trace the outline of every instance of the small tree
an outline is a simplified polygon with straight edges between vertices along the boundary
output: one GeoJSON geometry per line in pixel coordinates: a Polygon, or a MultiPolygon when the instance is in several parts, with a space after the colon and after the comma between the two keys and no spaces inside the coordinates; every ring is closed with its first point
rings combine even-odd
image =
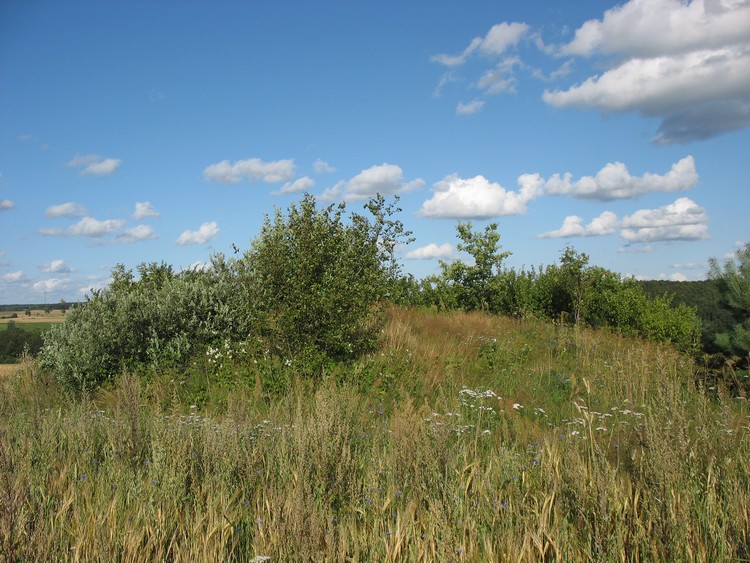
{"type": "Polygon", "coordinates": [[[252,244],[251,248],[235,266],[246,292],[246,308],[254,319],[254,324],[278,354],[288,359],[301,355],[312,355],[318,358],[348,359],[372,348],[377,336],[380,306],[400,273],[394,254],[396,244],[409,236],[400,222],[391,217],[400,210],[393,205],[387,205],[381,196],[372,199],[365,206],[371,217],[354,213],[346,220],[344,203],[319,209],[313,196],[307,194],[298,206],[293,204],[286,215],[277,210],[273,218],[266,216],[260,235],[252,244]]]}
{"type": "Polygon", "coordinates": [[[467,264],[459,260],[452,262],[440,261],[442,273],[438,281],[451,304],[465,310],[486,310],[497,312],[493,303],[497,294],[497,284],[502,262],[511,255],[510,251],[500,251],[500,235],[497,231],[498,223],[492,223],[486,226],[483,232],[473,231],[471,222],[457,224],[457,234],[461,242],[457,246],[458,250],[466,252],[474,259],[474,264],[467,264]]]}
{"type": "Polygon", "coordinates": [[[727,307],[731,310],[735,320],[735,324],[731,330],[717,334],[715,340],[718,347],[727,355],[748,360],[750,356],[750,243],[746,243],[744,247],[735,252],[733,259],[726,260],[722,265],[715,257],[710,260],[709,278],[719,281],[727,307]]]}

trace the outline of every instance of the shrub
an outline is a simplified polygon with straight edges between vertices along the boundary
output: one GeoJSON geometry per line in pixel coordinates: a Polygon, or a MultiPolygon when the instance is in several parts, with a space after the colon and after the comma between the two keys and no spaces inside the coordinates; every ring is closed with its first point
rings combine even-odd
{"type": "Polygon", "coordinates": [[[250,314],[260,334],[267,339],[274,352],[287,359],[306,357],[316,364],[328,359],[339,360],[351,359],[372,348],[377,338],[380,307],[395,284],[399,271],[394,255],[395,245],[409,235],[400,222],[391,218],[399,210],[392,205],[387,205],[382,197],[373,198],[365,206],[372,218],[354,213],[345,221],[345,204],[318,209],[314,197],[307,194],[298,205],[292,205],[286,216],[277,210],[272,220],[267,215],[259,236],[235,267],[243,289],[244,307],[250,314]]]}

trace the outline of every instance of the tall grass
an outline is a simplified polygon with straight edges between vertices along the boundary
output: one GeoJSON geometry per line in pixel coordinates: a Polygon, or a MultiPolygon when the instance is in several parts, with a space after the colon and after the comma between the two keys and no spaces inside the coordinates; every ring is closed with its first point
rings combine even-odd
{"type": "Polygon", "coordinates": [[[604,333],[462,313],[442,314],[396,309],[390,311],[379,352],[331,375],[316,387],[297,380],[283,396],[268,402],[253,382],[237,381],[224,391],[226,400],[199,405],[186,404],[179,383],[122,377],[115,386],[73,403],[29,360],[4,382],[0,395],[0,560],[247,561],[431,561],[557,561],[750,560],[750,462],[747,401],[697,386],[690,362],[669,349],[604,333]],[[359,377],[369,382],[367,386],[341,382],[359,377]]]}

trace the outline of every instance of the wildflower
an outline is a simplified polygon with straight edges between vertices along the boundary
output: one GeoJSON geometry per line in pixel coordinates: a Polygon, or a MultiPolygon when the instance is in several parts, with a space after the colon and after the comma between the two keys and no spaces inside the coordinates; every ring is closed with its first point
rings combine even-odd
{"type": "Polygon", "coordinates": [[[524,408],[520,403],[514,403],[513,405],[513,409],[518,410],[524,408]]]}

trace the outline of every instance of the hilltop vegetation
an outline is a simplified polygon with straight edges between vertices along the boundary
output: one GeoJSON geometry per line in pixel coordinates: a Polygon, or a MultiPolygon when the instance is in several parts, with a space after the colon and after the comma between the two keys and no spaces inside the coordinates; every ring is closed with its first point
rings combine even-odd
{"type": "Polygon", "coordinates": [[[344,204],[320,209],[310,195],[299,204],[268,218],[248,251],[235,257],[215,256],[209,269],[176,273],[166,264],[142,264],[135,273],[120,266],[114,270],[110,286],[70,312],[66,323],[49,331],[41,358],[44,366],[53,371],[67,388],[80,392],[116,378],[124,371],[154,376],[176,369],[194,373],[196,382],[220,376],[224,365],[239,366],[268,390],[283,391],[288,382],[283,365],[317,380],[335,364],[350,362],[376,347],[383,306],[388,302],[448,310],[478,311],[524,319],[546,319],[567,324],[607,327],[619,333],[672,344],[685,353],[698,350],[700,329],[695,310],[680,303],[674,307],[669,296],[649,298],[637,283],[590,264],[587,256],[567,247],[558,264],[519,271],[502,267],[509,252],[501,250],[496,224],[475,233],[470,223],[458,224],[460,246],[474,261],[443,263],[441,274],[421,280],[402,276],[394,256],[395,245],[407,241],[409,234],[395,217],[398,209],[379,198],[365,205],[368,215],[347,214],[344,204]]]}
{"type": "Polygon", "coordinates": [[[291,366],[279,366],[290,382],[272,398],[244,364],[221,352],[221,377],[210,375],[205,401],[195,405],[190,371],[170,370],[153,377],[124,376],[72,403],[63,388],[31,362],[0,386],[0,551],[9,560],[46,559],[259,561],[355,560],[498,561],[747,560],[749,556],[750,466],[747,402],[698,383],[691,360],[669,346],[560,324],[472,313],[388,308],[376,350],[330,369],[315,383],[291,366]]]}
{"type": "MultiPolygon", "coordinates": [[[[209,268],[176,273],[168,264],[142,264],[135,272],[117,266],[110,283],[47,333],[39,363],[28,356],[15,374],[0,381],[0,557],[10,561],[37,559],[289,561],[323,560],[494,561],[750,560],[750,464],[747,383],[736,363],[730,379],[709,377],[693,362],[700,330],[695,310],[665,297],[650,299],[639,285],[588,263],[588,257],[568,247],[556,265],[521,272],[505,268],[496,225],[475,232],[470,224],[458,225],[462,246],[474,262],[442,263],[441,274],[419,281],[401,275],[393,250],[410,235],[396,218],[397,208],[378,198],[366,204],[367,215],[347,214],[344,205],[321,208],[308,196],[301,203],[268,218],[247,252],[230,257],[215,256],[209,268]]],[[[726,289],[741,288],[742,270],[726,265],[726,289]]],[[[726,334],[731,345],[742,335],[742,320],[726,334]]]]}

